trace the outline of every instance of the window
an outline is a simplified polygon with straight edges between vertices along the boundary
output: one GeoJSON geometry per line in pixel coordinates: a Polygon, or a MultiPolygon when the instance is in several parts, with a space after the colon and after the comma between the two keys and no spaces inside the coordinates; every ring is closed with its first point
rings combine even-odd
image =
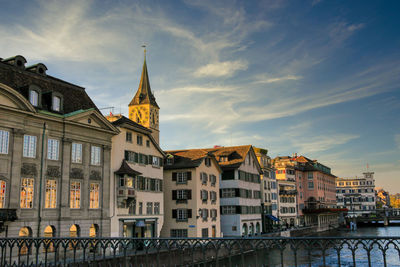
{"type": "Polygon", "coordinates": [[[225,189],[221,189],[221,198],[226,198],[235,197],[235,189],[233,188],[227,188],[225,189]]]}
{"type": "Polygon", "coordinates": [[[201,190],[201,199],[203,202],[207,202],[208,198],[208,192],[205,190],[201,190]]]}
{"type": "Polygon", "coordinates": [[[73,163],[82,163],[82,144],[78,143],[72,143],[72,146],[71,159],[73,163]]]}
{"type": "Polygon", "coordinates": [[[160,158],[153,156],[152,157],[152,165],[155,166],[160,166],[160,158]]]}
{"type": "Polygon", "coordinates": [[[24,135],[24,139],[23,154],[24,157],[33,158],[37,157],[36,156],[36,144],[37,138],[36,136],[24,135]]]}
{"type": "Polygon", "coordinates": [[[151,215],[152,213],[153,215],[153,203],[151,202],[147,202],[146,213],[147,214],[151,215]]]}
{"type": "Polygon", "coordinates": [[[89,208],[92,209],[98,209],[99,207],[99,206],[100,184],[98,183],[90,183],[90,204],[89,208]]]}
{"type": "Polygon", "coordinates": [[[8,149],[9,137],[9,133],[8,131],[0,130],[0,154],[8,154],[8,149]]]}
{"type": "Polygon", "coordinates": [[[314,187],[314,183],[312,182],[308,182],[308,187],[309,189],[313,189],[314,187]]]}
{"type": "Polygon", "coordinates": [[[45,208],[56,208],[57,198],[57,181],[55,180],[46,180],[45,199],[45,208]]]}
{"type": "Polygon", "coordinates": [[[210,194],[210,198],[212,203],[215,203],[217,198],[217,193],[215,191],[211,191],[210,194]]]}
{"type": "Polygon", "coordinates": [[[132,133],[130,132],[126,132],[126,142],[130,142],[131,144],[132,140],[132,133]]]}
{"type": "Polygon", "coordinates": [[[120,187],[136,188],[135,187],[135,178],[133,177],[127,177],[123,178],[124,177],[120,178],[120,187]]]}
{"type": "Polygon", "coordinates": [[[78,209],[80,208],[81,194],[81,183],[79,182],[71,182],[70,187],[70,208],[73,209],[78,209]]]}
{"type": "Polygon", "coordinates": [[[203,172],[200,174],[201,178],[200,176],[203,185],[206,185],[207,184],[208,176],[206,173],[203,172]]]}
{"type": "Polygon", "coordinates": [[[59,140],[53,139],[48,139],[48,154],[47,152],[48,157],[46,157],[50,160],[58,160],[59,154],[59,140]]]}
{"type": "Polygon", "coordinates": [[[139,215],[142,215],[143,213],[143,203],[141,202],[139,202],[139,215]]]}
{"type": "Polygon", "coordinates": [[[314,173],[310,172],[308,174],[308,179],[313,179],[313,174],[314,173]]]}
{"type": "Polygon", "coordinates": [[[137,138],[137,144],[139,145],[143,145],[143,136],[138,135],[137,138]]]}
{"type": "Polygon", "coordinates": [[[221,206],[221,214],[227,215],[230,214],[235,214],[236,212],[236,206],[221,206]]]}
{"type": "Polygon", "coordinates": [[[101,161],[101,148],[97,146],[92,146],[91,149],[91,165],[100,165],[101,161]]]}
{"type": "Polygon", "coordinates": [[[146,147],[150,147],[150,140],[146,140],[146,147]]]}
{"type": "Polygon", "coordinates": [[[208,228],[203,228],[202,231],[202,238],[208,238],[208,228]]]}
{"type": "Polygon", "coordinates": [[[0,180],[0,208],[5,208],[5,204],[6,192],[6,182],[2,180],[0,180]]]}
{"type": "Polygon", "coordinates": [[[160,203],[159,202],[155,202],[154,205],[154,214],[156,215],[160,214],[160,203]]]}
{"type": "Polygon", "coordinates": [[[187,229],[171,229],[171,237],[188,237],[188,233],[187,229]]]}
{"type": "Polygon", "coordinates": [[[125,150],[125,155],[124,159],[129,162],[134,162],[138,163],[139,159],[138,158],[138,154],[132,151],[125,150]]]}
{"type": "Polygon", "coordinates": [[[23,178],[21,182],[20,201],[20,207],[23,208],[29,208],[27,209],[33,208],[34,187],[34,179],[32,178],[23,178]]]}
{"type": "Polygon", "coordinates": [[[210,216],[211,217],[213,221],[215,221],[217,217],[217,209],[211,209],[210,216]]]}
{"type": "Polygon", "coordinates": [[[207,221],[208,216],[209,214],[209,210],[207,209],[202,209],[201,212],[201,216],[203,221],[207,221]]]}
{"type": "Polygon", "coordinates": [[[211,166],[211,158],[205,158],[205,165],[209,167],[211,166]]]}
{"type": "Polygon", "coordinates": [[[184,200],[188,199],[187,196],[187,190],[177,190],[177,199],[180,200],[184,200]]]}
{"type": "Polygon", "coordinates": [[[30,93],[30,103],[34,106],[38,106],[38,101],[39,97],[38,97],[39,95],[37,91],[33,90],[31,90],[30,93]]]}
{"type": "Polygon", "coordinates": [[[215,186],[216,182],[216,176],[214,175],[210,175],[210,179],[212,187],[213,186],[215,186]]]}
{"type": "Polygon", "coordinates": [[[187,209],[177,209],[177,220],[187,220],[188,218],[187,209]]]}
{"type": "Polygon", "coordinates": [[[60,97],[54,96],[53,98],[52,105],[52,109],[55,111],[60,111],[61,100],[60,97]]]}

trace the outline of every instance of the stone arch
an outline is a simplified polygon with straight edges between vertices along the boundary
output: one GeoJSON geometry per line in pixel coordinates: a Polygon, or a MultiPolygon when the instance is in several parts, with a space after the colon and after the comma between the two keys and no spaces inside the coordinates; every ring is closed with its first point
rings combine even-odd
{"type": "Polygon", "coordinates": [[[0,103],[3,105],[8,106],[12,108],[15,108],[36,113],[35,109],[25,97],[12,88],[2,83],[0,83],[0,103]]]}
{"type": "MultiPolygon", "coordinates": [[[[32,229],[30,227],[26,226],[21,228],[20,227],[19,236],[20,237],[26,238],[28,237],[32,237],[32,229]]],[[[19,249],[19,253],[20,255],[24,255],[30,253],[30,248],[29,250],[26,242],[22,242],[24,243],[21,243],[19,249]]]]}

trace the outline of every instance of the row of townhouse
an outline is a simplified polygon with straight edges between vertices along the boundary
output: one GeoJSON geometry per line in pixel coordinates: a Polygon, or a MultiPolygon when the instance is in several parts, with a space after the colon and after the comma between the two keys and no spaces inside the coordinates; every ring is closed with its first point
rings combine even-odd
{"type": "Polygon", "coordinates": [[[32,66],[25,66],[26,60],[21,56],[0,60],[0,236],[97,236],[130,237],[208,237],[256,235],[270,231],[280,225],[290,226],[332,223],[336,217],[329,209],[336,207],[335,178],[328,167],[302,156],[269,158],[267,150],[249,145],[241,146],[162,151],[159,141],[159,107],[151,90],[145,57],[138,89],[130,103],[128,118],[120,114],[103,116],[83,88],[48,75],[46,66],[40,63],[32,66]]]}

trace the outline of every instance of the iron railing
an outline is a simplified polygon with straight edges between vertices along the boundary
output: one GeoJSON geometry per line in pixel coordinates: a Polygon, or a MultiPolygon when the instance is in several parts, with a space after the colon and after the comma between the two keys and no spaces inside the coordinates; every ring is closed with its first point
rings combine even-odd
{"type": "Polygon", "coordinates": [[[347,238],[335,237],[294,237],[290,238],[276,237],[236,238],[153,238],[146,239],[136,238],[0,238],[0,266],[124,266],[128,267],[137,266],[240,266],[347,266],[400,266],[400,237],[373,237],[368,236],[347,238]]]}

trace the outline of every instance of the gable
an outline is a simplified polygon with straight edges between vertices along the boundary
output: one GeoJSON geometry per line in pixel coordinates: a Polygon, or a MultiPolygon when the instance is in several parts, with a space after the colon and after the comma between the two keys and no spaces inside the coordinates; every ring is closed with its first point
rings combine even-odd
{"type": "Polygon", "coordinates": [[[68,121],[72,122],[86,125],[91,127],[100,128],[98,129],[113,131],[117,133],[120,131],[114,126],[97,111],[93,109],[88,109],[90,110],[81,110],[67,114],[65,116],[65,120],[68,121]]]}
{"type": "Polygon", "coordinates": [[[19,93],[15,90],[8,86],[4,84],[0,83],[0,105],[6,106],[12,108],[23,110],[25,111],[36,112],[35,108],[19,93]]]}

